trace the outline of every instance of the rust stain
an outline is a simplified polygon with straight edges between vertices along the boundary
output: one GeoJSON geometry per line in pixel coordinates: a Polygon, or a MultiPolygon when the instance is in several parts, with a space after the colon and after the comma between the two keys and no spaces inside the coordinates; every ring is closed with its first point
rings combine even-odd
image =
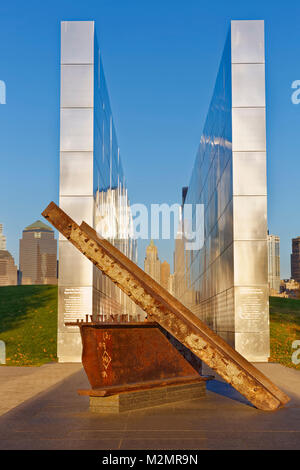
{"type": "Polygon", "coordinates": [[[115,323],[80,322],[69,324],[79,326],[82,339],[83,349],[82,362],[90,383],[93,390],[105,389],[109,387],[129,387],[133,385],[142,387],[145,382],[153,383],[158,380],[202,380],[195,363],[187,361],[183,356],[171,343],[161,331],[159,325],[155,323],[115,323]]]}
{"type": "Polygon", "coordinates": [[[42,215],[121,289],[138,305],[147,313],[150,320],[158,323],[166,330],[248,399],[257,408],[268,411],[275,410],[289,402],[289,397],[284,393],[256,368],[232,348],[173,296],[115,247],[106,240],[98,237],[95,231],[84,222],[79,226],[52,201],[42,215]]]}

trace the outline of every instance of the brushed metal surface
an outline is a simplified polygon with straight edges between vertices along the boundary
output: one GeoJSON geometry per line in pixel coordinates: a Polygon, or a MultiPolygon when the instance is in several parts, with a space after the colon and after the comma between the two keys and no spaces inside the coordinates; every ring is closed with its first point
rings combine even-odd
{"type": "Polygon", "coordinates": [[[233,20],[231,23],[231,33],[232,55],[232,63],[264,63],[265,59],[264,20],[233,20]]]}
{"type": "MultiPolygon", "coordinates": [[[[112,114],[102,61],[93,21],[64,21],[61,25],[61,83],[60,104],[61,108],[60,137],[60,205],[78,222],[85,220],[91,225],[99,223],[99,207],[108,207],[107,213],[113,213],[115,206],[119,204],[120,196],[124,196],[124,205],[129,204],[118,144],[112,114]]],[[[123,308],[124,312],[136,312],[136,307],[114,284],[101,273],[97,274],[87,266],[85,261],[64,247],[65,238],[60,233],[59,286],[70,285],[79,289],[93,285],[94,289],[89,289],[90,302],[94,313],[118,311],[123,308]]],[[[74,341],[69,338],[69,330],[60,330],[64,319],[64,313],[59,309],[59,360],[63,361],[76,358],[80,360],[81,347],[77,337],[74,341]],[[63,343],[64,334],[66,343],[70,345],[70,353],[63,343]]],[[[130,238],[122,244],[122,249],[130,256],[134,257],[136,252],[136,243],[130,238]]],[[[113,242],[118,243],[119,231],[113,242]]],[[[77,311],[74,306],[74,316],[77,311]]],[[[61,294],[59,290],[59,304],[61,294]]]]}
{"type": "Polygon", "coordinates": [[[268,270],[267,247],[267,240],[255,241],[251,240],[249,241],[235,241],[234,246],[234,281],[236,286],[252,286],[259,285],[266,286],[268,281],[268,270]]]}
{"type": "Polygon", "coordinates": [[[237,196],[252,195],[267,195],[266,157],[266,152],[233,152],[233,194],[237,196]]]}
{"type": "Polygon", "coordinates": [[[61,196],[59,202],[62,209],[69,212],[74,220],[80,223],[84,220],[91,225],[93,224],[94,208],[94,200],[92,196],[61,196]]]}
{"type": "Polygon", "coordinates": [[[266,125],[265,108],[246,107],[248,108],[232,108],[232,146],[233,152],[247,151],[252,152],[262,152],[266,151],[266,125]]]}
{"type": "Polygon", "coordinates": [[[61,108],[60,146],[60,151],[93,151],[93,110],[89,108],[61,108]]]}
{"type": "Polygon", "coordinates": [[[79,253],[68,241],[60,240],[59,243],[59,286],[78,286],[76,287],[91,286],[93,281],[92,273],[93,269],[89,261],[85,258],[83,254],[79,253]]]}
{"type": "Polygon", "coordinates": [[[90,64],[94,63],[94,21],[61,21],[61,64],[90,64]]]}
{"type": "Polygon", "coordinates": [[[93,152],[61,152],[60,157],[60,196],[93,196],[93,152]]]}
{"type": "Polygon", "coordinates": [[[252,362],[265,362],[265,358],[270,356],[269,335],[269,329],[258,332],[251,332],[251,335],[247,332],[236,333],[235,336],[236,346],[238,350],[244,356],[249,358],[252,362]]]}
{"type": "MultiPolygon", "coordinates": [[[[242,301],[247,306],[247,298],[239,296],[237,301],[236,285],[248,289],[250,286],[265,290],[267,286],[266,269],[267,204],[266,167],[265,67],[264,48],[264,21],[232,21],[230,31],[226,41],[213,95],[201,138],[185,202],[189,204],[203,203],[205,208],[204,226],[205,238],[203,248],[195,253],[184,252],[179,254],[180,245],[176,244],[175,257],[178,261],[176,271],[176,294],[194,313],[235,347],[235,335],[238,331],[236,321],[236,309],[242,301]],[[184,273],[178,266],[181,259],[185,261],[184,273]]],[[[263,296],[260,306],[263,319],[261,325],[262,330],[269,316],[265,314],[267,308],[267,299],[263,296]]],[[[257,322],[253,322],[253,331],[257,332],[257,322]]],[[[249,337],[253,334],[249,326],[249,337]]],[[[248,353],[250,349],[242,349],[248,353]]]]}
{"type": "Polygon", "coordinates": [[[267,229],[267,196],[234,196],[233,201],[233,211],[234,233],[234,240],[243,240],[266,239],[267,229]]]}
{"type": "Polygon", "coordinates": [[[91,108],[94,106],[94,92],[93,88],[94,74],[94,65],[61,65],[61,107],[73,107],[78,108],[82,107],[91,108]]]}
{"type": "Polygon", "coordinates": [[[232,64],[232,107],[265,107],[265,64],[232,64]]]}

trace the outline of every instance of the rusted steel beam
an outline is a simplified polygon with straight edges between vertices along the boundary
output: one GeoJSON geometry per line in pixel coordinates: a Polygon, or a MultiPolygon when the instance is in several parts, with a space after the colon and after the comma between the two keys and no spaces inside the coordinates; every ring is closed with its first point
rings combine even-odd
{"type": "Polygon", "coordinates": [[[77,392],[80,396],[85,396],[104,397],[118,394],[126,392],[135,391],[148,390],[152,388],[159,388],[164,387],[170,385],[183,385],[195,384],[208,381],[211,378],[199,376],[197,377],[191,376],[193,377],[181,377],[165,379],[159,379],[151,381],[145,381],[141,383],[137,384],[131,384],[124,386],[111,386],[88,390],[84,389],[84,390],[79,389],[77,392]]]}
{"type": "Polygon", "coordinates": [[[93,391],[94,390],[110,390],[111,395],[116,390],[145,389],[150,384],[159,384],[163,382],[188,383],[192,380],[201,381],[208,380],[200,376],[197,364],[187,360],[167,338],[157,323],[148,322],[132,323],[90,323],[80,322],[78,323],[66,323],[66,325],[79,326],[82,340],[82,363],[93,391]]]}
{"type": "Polygon", "coordinates": [[[278,409],[289,401],[289,397],[284,393],[250,363],[208,327],[180,302],[108,241],[98,237],[95,231],[84,222],[79,226],[52,201],[42,214],[42,215],[121,289],[138,305],[148,314],[150,320],[158,322],[161,326],[214,370],[245,397],[256,407],[262,410],[269,411],[278,409]]]}

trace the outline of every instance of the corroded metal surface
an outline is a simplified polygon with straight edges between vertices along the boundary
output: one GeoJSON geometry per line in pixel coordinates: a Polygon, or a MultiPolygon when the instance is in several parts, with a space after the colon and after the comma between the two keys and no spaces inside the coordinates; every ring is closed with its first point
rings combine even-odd
{"type": "Polygon", "coordinates": [[[200,384],[201,382],[204,386],[204,392],[206,389],[206,382],[212,378],[210,377],[204,377],[199,375],[195,377],[195,376],[176,377],[165,379],[157,379],[150,381],[146,381],[138,383],[125,385],[121,386],[116,385],[114,386],[109,386],[88,390],[84,389],[80,389],[77,391],[79,395],[83,396],[98,397],[104,397],[121,394],[122,393],[140,391],[152,389],[157,389],[166,387],[170,386],[173,387],[185,385],[200,384]]]}
{"type": "Polygon", "coordinates": [[[104,273],[126,293],[138,305],[148,314],[150,320],[158,322],[161,326],[214,370],[243,395],[257,408],[268,411],[277,409],[289,401],[289,397],[279,389],[266,377],[195,316],[182,304],[121,252],[106,240],[98,237],[95,231],[84,222],[79,226],[53,202],[43,211],[43,216],[104,273]]]}
{"type": "Polygon", "coordinates": [[[196,380],[201,378],[197,370],[189,364],[161,331],[158,323],[142,323],[107,324],[99,323],[70,323],[70,325],[79,325],[81,334],[83,347],[82,356],[82,362],[92,388],[104,390],[114,388],[118,389],[122,387],[126,390],[133,386],[140,389],[146,383],[168,380],[196,380]]]}

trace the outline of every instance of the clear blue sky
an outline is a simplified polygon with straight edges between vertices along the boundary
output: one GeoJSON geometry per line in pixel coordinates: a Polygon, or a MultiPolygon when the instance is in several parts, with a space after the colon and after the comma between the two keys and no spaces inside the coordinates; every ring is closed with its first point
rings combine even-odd
{"type": "MultiPolygon", "coordinates": [[[[251,0],[246,2],[237,1],[167,0],[86,0],[18,1],[0,2],[0,80],[5,80],[7,87],[7,105],[0,105],[0,220],[3,224],[8,241],[8,247],[18,262],[18,240],[24,227],[41,217],[40,213],[51,200],[58,201],[59,133],[59,37],[61,20],[95,20],[100,43],[111,101],[131,202],[144,203],[180,202],[181,187],[188,184],[197,148],[212,92],[230,19],[264,19],[266,30],[268,183],[269,198],[268,203],[269,230],[281,237],[281,276],[290,276],[290,262],[291,238],[300,234],[299,202],[300,198],[300,162],[299,137],[300,107],[291,103],[291,83],[300,78],[300,37],[299,28],[300,4],[294,1],[276,2],[251,0]]],[[[160,256],[171,262],[173,247],[168,242],[159,242],[160,256]]],[[[145,255],[141,246],[141,258],[145,255]]]]}

